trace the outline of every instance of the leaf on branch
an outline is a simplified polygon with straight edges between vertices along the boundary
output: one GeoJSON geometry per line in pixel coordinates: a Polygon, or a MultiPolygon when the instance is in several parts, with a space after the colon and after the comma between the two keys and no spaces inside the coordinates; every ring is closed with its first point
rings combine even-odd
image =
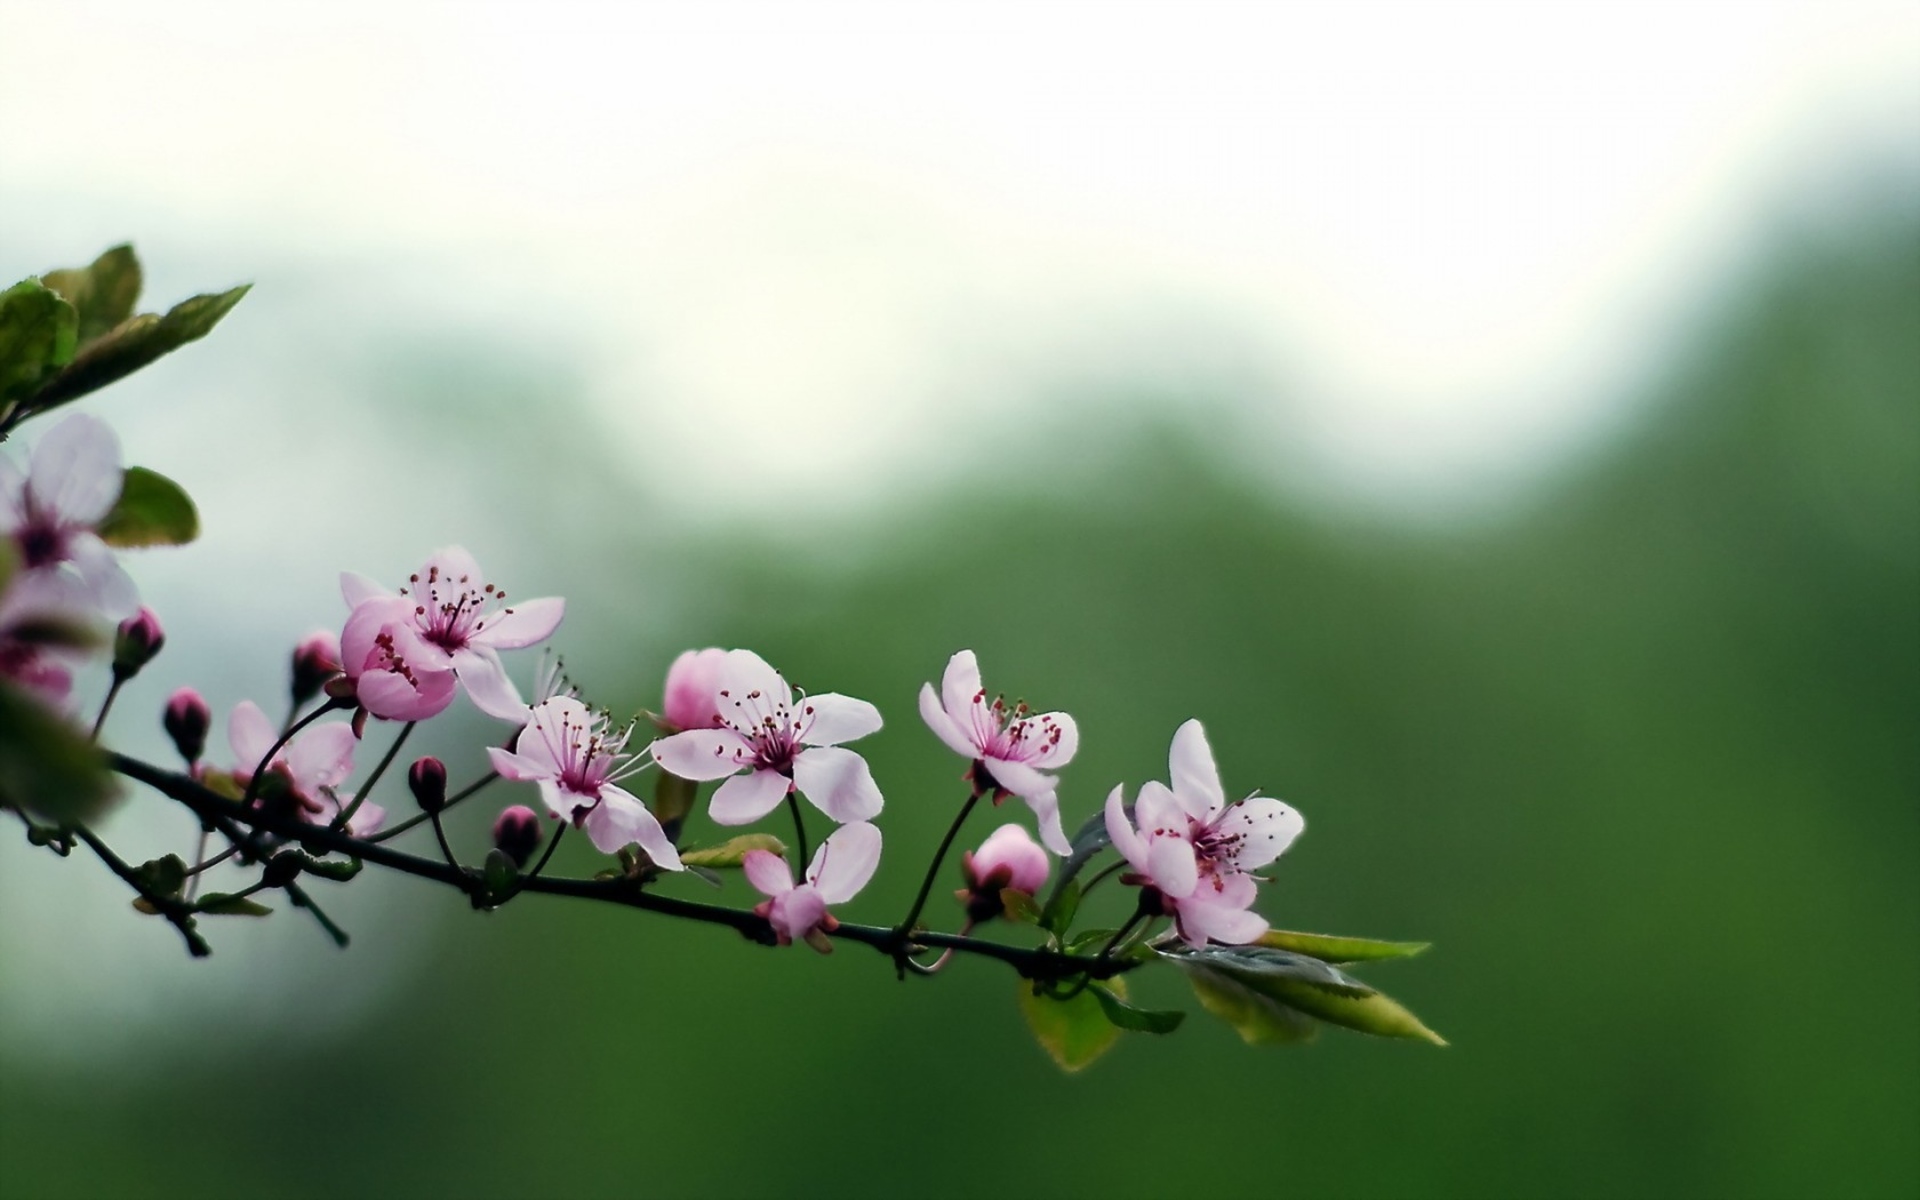
{"type": "Polygon", "coordinates": [[[300,872],[336,882],[345,882],[357,876],[363,868],[362,860],[353,857],[345,860],[325,859],[316,859],[303,854],[300,858],[300,872]]]}
{"type": "Polygon", "coordinates": [[[1206,973],[1196,990],[1205,1006],[1234,1025],[1248,1041],[1296,1040],[1260,1026],[1253,1037],[1241,1022],[1264,1022],[1272,1015],[1252,1000],[1256,997],[1314,1019],[1378,1036],[1408,1038],[1445,1046],[1447,1042],[1397,1002],[1321,960],[1293,952],[1260,946],[1230,947],[1210,946],[1197,950],[1185,947],[1158,951],[1192,976],[1196,968],[1206,973]],[[1221,980],[1229,981],[1252,997],[1222,986],[1221,980]]]}
{"type": "Polygon", "coordinates": [[[1429,949],[1432,944],[1421,942],[1397,942],[1273,930],[1259,938],[1259,945],[1299,953],[1333,965],[1386,960],[1417,955],[1429,949]]]}
{"type": "Polygon", "coordinates": [[[1318,1024],[1305,1014],[1251,988],[1222,972],[1189,963],[1182,967],[1198,1000],[1208,1012],[1232,1026],[1248,1045],[1301,1043],[1311,1041],[1318,1033],[1318,1024]]]}
{"type": "Polygon", "coordinates": [[[1028,924],[1037,924],[1041,922],[1042,914],[1030,893],[1009,887],[1000,890],[999,897],[1006,918],[1011,921],[1028,924]]]}
{"type": "Polygon", "coordinates": [[[1070,927],[1077,912],[1083,892],[1078,880],[1068,879],[1054,890],[1040,918],[1040,924],[1050,932],[1063,937],[1070,927]]]}
{"type": "Polygon", "coordinates": [[[1068,999],[1057,999],[1034,991],[1031,982],[1021,980],[1019,1003],[1029,1027],[1042,1047],[1062,1070],[1072,1073],[1083,1070],[1107,1051],[1117,1040],[1120,1030],[1106,1015],[1100,1001],[1089,988],[1068,999]]]}
{"type": "Polygon", "coordinates": [[[211,915],[239,915],[255,917],[264,917],[272,914],[272,909],[249,898],[227,893],[207,893],[194,906],[196,911],[211,915]]]}
{"type": "Polygon", "coordinates": [[[77,347],[79,318],[73,305],[35,279],[26,280],[0,293],[0,420],[4,420],[16,402],[24,402],[73,359],[77,347]]]}
{"type": "Polygon", "coordinates": [[[1179,1027],[1187,1014],[1180,1011],[1156,1011],[1140,1009],[1127,1004],[1121,997],[1124,992],[1124,981],[1116,977],[1105,984],[1095,983],[1088,988],[1100,1005],[1107,1020],[1117,1027],[1125,1030],[1158,1034],[1169,1034],[1179,1027]]]}
{"type": "Polygon", "coordinates": [[[133,870],[147,893],[165,898],[175,897],[180,893],[187,877],[187,866],[177,854],[169,854],[163,857],[147,861],[133,870]]]}
{"type": "Polygon", "coordinates": [[[102,754],[84,735],[26,693],[0,681],[0,802],[26,810],[55,825],[91,821],[101,815],[119,792],[102,754]]]}
{"type": "MultiPolygon", "coordinates": [[[[1062,863],[1046,907],[1051,908],[1082,868],[1098,853],[1110,845],[1103,812],[1097,810],[1075,832],[1070,841],[1070,854],[1062,863]]],[[[1126,809],[1131,820],[1131,805],[1126,809]]]]}
{"type": "Polygon", "coordinates": [[[36,412],[63,404],[112,383],[188,343],[205,336],[250,291],[248,284],[224,292],[195,296],[175,306],[164,315],[144,314],[128,317],[80,349],[58,374],[37,389],[28,402],[36,412]]]}
{"type": "Polygon", "coordinates": [[[102,539],[116,548],[133,548],[160,545],[183,545],[195,539],[199,531],[198,514],[192,501],[180,486],[159,473],[138,466],[126,468],[121,495],[96,531],[102,539]]]}
{"type": "Polygon", "coordinates": [[[41,283],[67,300],[78,312],[78,338],[82,345],[103,335],[132,315],[142,286],[142,271],[131,246],[125,244],[109,248],[88,267],[50,271],[41,276],[41,283]]]}
{"type": "Polygon", "coordinates": [[[739,868],[748,852],[763,850],[784,857],[787,848],[780,839],[771,834],[756,833],[738,836],[718,845],[682,852],[680,858],[683,865],[708,868],[739,868]]]}

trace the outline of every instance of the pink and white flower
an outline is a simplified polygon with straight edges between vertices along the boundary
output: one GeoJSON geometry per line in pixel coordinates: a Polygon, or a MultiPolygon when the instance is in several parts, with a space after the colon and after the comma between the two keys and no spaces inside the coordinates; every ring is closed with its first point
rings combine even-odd
{"type": "Polygon", "coordinates": [[[510,751],[497,748],[488,750],[493,769],[504,778],[536,783],[549,814],[584,830],[596,848],[609,855],[636,841],[657,867],[674,872],[683,869],[677,851],[651,810],[618,782],[648,765],[643,758],[624,752],[633,726],[612,730],[608,717],[570,696],[555,696],[536,705],[510,751]]]}
{"type": "Polygon", "coordinates": [[[1047,851],[1032,839],[1024,827],[1016,824],[999,826],[977,849],[963,854],[963,871],[972,893],[997,895],[1000,890],[1010,888],[1035,896],[1044,885],[1051,870],[1047,851]]]}
{"type": "Polygon", "coordinates": [[[884,802],[864,758],[840,745],[880,730],[883,718],[869,702],[832,693],[796,698],[784,678],[753,651],[728,651],[717,670],[715,693],[720,727],[687,730],[655,741],[649,752],[668,772],[696,782],[727,778],[711,799],[710,814],[718,824],[743,825],[770,813],[791,791],[797,791],[837,822],[864,821],[878,814],[884,802]]]}
{"type": "MultiPolygon", "coordinates": [[[[269,762],[263,762],[279,736],[274,726],[258,705],[249,700],[235,705],[228,720],[228,739],[236,761],[234,776],[245,787],[260,770],[279,774],[287,784],[298,817],[314,824],[329,824],[344,807],[334,791],[351,775],[356,739],[348,722],[326,722],[309,726],[280,748],[269,762]]],[[[355,836],[365,836],[379,830],[386,814],[379,805],[363,803],[355,812],[346,829],[355,836]]]]}
{"type": "Polygon", "coordinates": [[[843,903],[859,892],[873,876],[881,855],[882,837],[877,827],[864,821],[842,825],[819,846],[801,884],[795,885],[787,859],[764,850],[749,851],[741,864],[751,885],[770,898],[755,907],[754,912],[768,920],[782,946],[801,939],[825,953],[832,947],[823,934],[832,932],[839,924],[827,906],[843,903]]]}
{"type": "MultiPolygon", "coordinates": [[[[356,681],[368,668],[368,655],[386,655],[380,674],[413,675],[422,682],[435,671],[451,671],[482,711],[503,720],[525,720],[528,710],[500,661],[499,651],[533,646],[551,635],[564,617],[565,600],[553,596],[507,606],[505,592],[486,580],[475,559],[461,547],[448,547],[435,553],[398,593],[389,592],[367,577],[349,572],[341,576],[342,593],[354,611],[342,636],[343,666],[356,681]]],[[[407,689],[418,695],[430,691],[424,684],[407,689]]],[[[374,715],[387,715],[367,703],[374,715]]]]}
{"type": "Polygon", "coordinates": [[[1280,801],[1255,795],[1227,803],[1211,750],[1200,722],[1190,719],[1176,732],[1169,756],[1171,787],[1152,781],[1141,786],[1131,824],[1123,806],[1123,787],[1116,787],[1107,799],[1105,813],[1108,835],[1133,871],[1122,879],[1149,886],[1158,896],[1162,913],[1173,917],[1180,936],[1196,949],[1210,941],[1243,945],[1257,939],[1269,928],[1264,918],[1248,910],[1256,896],[1256,878],[1250,873],[1268,864],[1286,850],[1305,828],[1300,814],[1280,801]]]}
{"type": "Polygon", "coordinates": [[[721,727],[724,723],[719,713],[717,693],[720,669],[726,658],[726,651],[716,647],[697,651],[688,650],[679,655],[671,665],[665,679],[662,719],[676,731],[721,727]]]}
{"type": "Polygon", "coordinates": [[[1000,695],[988,701],[974,652],[964,649],[950,658],[938,695],[931,684],[923,685],[919,700],[921,715],[930,728],[950,749],[974,761],[973,778],[979,791],[992,790],[996,804],[1008,793],[1023,798],[1034,811],[1044,845],[1058,856],[1071,852],[1059,813],[1054,778],[1043,770],[1065,766],[1077,749],[1077,724],[1064,711],[1030,715],[1025,703],[1009,706],[1000,695]]]}
{"type": "Polygon", "coordinates": [[[90,587],[74,573],[44,571],[16,572],[0,594],[0,679],[14,684],[39,698],[48,707],[64,711],[70,703],[74,671],[84,664],[89,655],[78,646],[103,634],[90,587]]]}
{"type": "Polygon", "coordinates": [[[389,606],[373,603],[354,608],[341,635],[342,669],[359,705],[376,717],[415,722],[437,716],[451,704],[458,688],[454,671],[442,664],[444,656],[426,645],[410,620],[395,619],[389,606]]]}
{"type": "Polygon", "coordinates": [[[22,573],[49,571],[70,574],[82,582],[91,607],[115,622],[131,614],[139,602],[135,586],[105,542],[95,532],[120,497],[124,479],[118,438],[106,423],[86,413],[75,413],[54,426],[33,446],[25,473],[0,453],[0,534],[13,540],[22,573]]]}

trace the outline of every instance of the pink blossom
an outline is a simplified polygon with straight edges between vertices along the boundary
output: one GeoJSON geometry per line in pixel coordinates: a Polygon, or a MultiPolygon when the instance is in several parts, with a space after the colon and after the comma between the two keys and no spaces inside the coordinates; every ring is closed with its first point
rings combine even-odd
{"type": "Polygon", "coordinates": [[[522,805],[514,805],[502,810],[491,829],[495,846],[509,857],[516,867],[523,869],[539,847],[542,837],[538,815],[531,809],[522,805]]]}
{"type": "Polygon", "coordinates": [[[1023,798],[1034,811],[1043,843],[1057,855],[1071,853],[1058,809],[1054,778],[1041,769],[1065,766],[1077,749],[1078,736],[1075,721],[1063,711],[1030,716],[1024,703],[1008,706],[1002,696],[988,701],[974,653],[963,649],[949,660],[938,695],[929,683],[920,692],[920,711],[927,725],[950,749],[973,760],[975,787],[993,792],[996,803],[1009,793],[1023,798]]]}
{"type": "Polygon", "coordinates": [[[699,651],[689,650],[680,654],[670,666],[665,680],[662,718],[676,731],[722,727],[724,723],[719,714],[717,691],[720,670],[727,652],[719,648],[708,648],[699,651]]]}
{"type": "Polygon", "coordinates": [[[426,646],[410,621],[392,619],[388,607],[375,603],[354,608],[341,635],[342,667],[358,704],[377,717],[407,721],[424,720],[439,714],[451,704],[457,689],[454,671],[439,664],[443,656],[426,646]]]}
{"type": "Polygon", "coordinates": [[[328,680],[342,672],[340,638],[329,630],[316,630],[301,640],[294,649],[291,661],[291,693],[296,704],[303,704],[316,696],[328,680]]]}
{"type": "Polygon", "coordinates": [[[191,766],[196,765],[204,751],[212,717],[210,708],[197,690],[184,685],[171,694],[163,710],[162,725],[182,757],[191,766]]]}
{"type": "Polygon", "coordinates": [[[879,813],[884,802],[863,757],[839,745],[879,730],[883,719],[871,703],[832,693],[796,698],[790,686],[769,664],[749,650],[728,651],[718,668],[715,691],[720,727],[691,729],[655,741],[650,749],[654,759],[670,773],[699,782],[729,777],[712,798],[709,815],[722,825],[743,825],[764,816],[796,789],[836,821],[863,821],[879,813]]]}
{"type": "Polygon", "coordinates": [[[1256,795],[1226,803],[1211,750],[1200,722],[1189,719],[1175,734],[1170,753],[1171,788],[1153,781],[1142,785],[1130,824],[1123,807],[1123,787],[1116,787],[1106,800],[1106,826],[1113,844],[1133,869],[1133,880],[1155,890],[1164,913],[1173,917],[1181,938],[1196,948],[1210,941],[1245,945],[1267,931],[1267,921],[1248,910],[1256,895],[1256,878],[1249,873],[1268,864],[1288,848],[1305,826],[1300,814],[1280,801],[1256,795]]]}
{"type": "MultiPolygon", "coordinates": [[[[334,791],[352,774],[355,737],[347,722],[325,722],[308,726],[277,751],[263,769],[280,775],[287,783],[297,816],[313,824],[329,824],[344,807],[334,791]]],[[[236,760],[235,777],[244,787],[263,766],[263,760],[279,738],[276,729],[258,705],[249,700],[234,706],[228,721],[229,742],[236,760]]],[[[346,827],[353,836],[365,836],[378,830],[385,820],[383,808],[363,802],[346,827]]]]}
{"type": "Polygon", "coordinates": [[[92,637],[100,632],[91,588],[75,574],[56,571],[16,572],[0,594],[0,677],[33,694],[51,708],[65,710],[70,701],[74,671],[85,662],[87,655],[70,643],[46,636],[49,630],[62,629],[92,637]]]}
{"type": "Polygon", "coordinates": [[[750,884],[769,898],[753,910],[768,921],[782,946],[801,939],[824,952],[831,948],[824,936],[838,927],[838,921],[828,910],[829,905],[847,902],[867,884],[877,867],[882,847],[881,832],[870,823],[858,822],[841,826],[819,846],[802,882],[796,886],[785,858],[763,850],[750,851],[741,863],[750,884]]]}
{"type": "Polygon", "coordinates": [[[683,869],[677,851],[653,813],[636,797],[617,783],[644,767],[647,761],[624,752],[633,726],[613,730],[606,715],[569,696],[555,696],[535,705],[511,752],[497,748],[488,750],[494,770],[504,778],[537,784],[550,815],[584,829],[595,847],[609,855],[636,841],[658,867],[675,871],[683,869]]]}
{"type": "Polygon", "coordinates": [[[1044,848],[1034,841],[1023,826],[1007,823],[995,830],[978,849],[963,855],[963,870],[971,890],[977,893],[996,893],[1008,887],[1034,896],[1044,886],[1050,871],[1050,861],[1044,848]]]}
{"type": "MultiPolygon", "coordinates": [[[[565,600],[552,596],[507,606],[505,592],[486,580],[475,559],[462,548],[448,547],[435,553],[398,593],[387,592],[371,579],[349,572],[341,576],[342,592],[353,611],[342,637],[343,665],[356,681],[367,668],[367,659],[360,654],[363,642],[380,654],[377,638],[384,633],[392,642],[385,650],[421,680],[434,671],[451,671],[482,711],[501,719],[523,721],[529,711],[499,660],[499,651],[533,646],[551,635],[564,617],[565,600]],[[361,637],[353,637],[357,621],[361,637]]],[[[418,696],[428,690],[423,684],[406,689],[418,696]]],[[[399,706],[414,707],[414,699],[402,695],[399,706]]],[[[383,714],[362,696],[362,703],[378,716],[383,714]]],[[[380,673],[406,675],[389,667],[380,673]]]]}
{"type": "Polygon", "coordinates": [[[51,428],[33,448],[25,474],[18,470],[7,456],[0,454],[0,534],[13,540],[23,573],[47,571],[70,574],[83,583],[89,606],[114,621],[131,614],[137,604],[137,591],[111,550],[95,531],[119,499],[124,476],[118,439],[106,423],[88,414],[75,413],[51,428]]]}

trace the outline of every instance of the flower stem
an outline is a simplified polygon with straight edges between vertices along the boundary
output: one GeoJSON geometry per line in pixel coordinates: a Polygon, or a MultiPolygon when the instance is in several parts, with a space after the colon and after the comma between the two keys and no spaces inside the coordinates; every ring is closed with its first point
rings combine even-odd
{"type": "Polygon", "coordinates": [[[433,830],[442,852],[443,856],[449,865],[457,869],[460,865],[451,848],[445,834],[439,810],[430,813],[433,830]]]}
{"type": "Polygon", "coordinates": [[[197,930],[190,910],[176,900],[154,893],[136,871],[85,826],[75,823],[65,828],[83,842],[115,873],[178,929],[193,957],[207,957],[212,949],[197,930]]]}
{"type": "Polygon", "coordinates": [[[364,802],[380,778],[391,764],[417,722],[407,722],[347,807],[342,810],[329,825],[336,830],[343,830],[347,828],[352,817],[364,802]]]}
{"type": "Polygon", "coordinates": [[[947,832],[930,866],[909,913],[896,929],[902,944],[912,931],[921,914],[945,857],[962,826],[980,797],[981,792],[975,791],[970,795],[947,832]]]}
{"type": "MultiPolygon", "coordinates": [[[[423,812],[368,836],[365,840],[375,843],[384,842],[429,820],[429,814],[423,812]]],[[[443,813],[455,805],[477,793],[501,777],[496,773],[490,772],[447,799],[440,811],[443,813]]]]}
{"type": "Polygon", "coordinates": [[[557,826],[555,833],[549,840],[541,857],[530,871],[516,879],[510,889],[502,896],[494,907],[498,907],[518,894],[539,877],[550,860],[570,825],[567,821],[562,820],[557,826]]]}
{"type": "Polygon", "coordinates": [[[795,877],[804,877],[809,859],[807,835],[796,795],[790,791],[785,799],[791,814],[795,830],[797,855],[794,867],[795,877]]]}
{"type": "Polygon", "coordinates": [[[125,681],[124,677],[116,670],[91,730],[90,739],[97,742],[105,721],[125,681]]]}

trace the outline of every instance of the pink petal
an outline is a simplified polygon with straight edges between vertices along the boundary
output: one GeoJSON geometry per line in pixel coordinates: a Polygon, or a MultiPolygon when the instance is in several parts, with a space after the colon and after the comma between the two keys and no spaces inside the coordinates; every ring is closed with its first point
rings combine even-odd
{"type": "Polygon", "coordinates": [[[793,781],[797,789],[818,808],[838,822],[864,821],[878,814],[883,807],[883,798],[872,777],[868,764],[858,753],[839,747],[813,747],[802,752],[793,762],[793,781]]]}
{"type": "Polygon", "coordinates": [[[677,852],[656,818],[635,796],[616,786],[602,785],[599,803],[588,812],[581,825],[596,848],[607,854],[614,854],[630,843],[639,843],[656,865],[666,870],[682,870],[677,852]]]}
{"type": "Polygon", "coordinates": [[[357,609],[367,601],[382,599],[399,599],[394,592],[385,588],[369,577],[353,572],[342,572],[339,578],[342,595],[350,609],[357,609]]]}
{"type": "Polygon", "coordinates": [[[591,803],[591,799],[570,791],[551,778],[537,780],[537,786],[543,803],[551,817],[569,823],[573,823],[575,811],[586,804],[591,803]]]}
{"type": "Polygon", "coordinates": [[[976,699],[983,691],[980,673],[974,652],[967,648],[953,655],[944,672],[942,686],[942,697],[948,716],[964,730],[971,730],[975,727],[971,715],[976,699]]]}
{"type": "Polygon", "coordinates": [[[808,885],[802,885],[774,898],[770,903],[768,920],[777,933],[791,941],[803,940],[827,916],[827,903],[816,889],[808,885]]]}
{"type": "Polygon", "coordinates": [[[429,555],[419,574],[419,584],[416,593],[424,593],[430,575],[437,567],[440,580],[458,584],[463,581],[471,583],[477,591],[484,583],[483,573],[474,557],[462,547],[450,546],[439,549],[429,555]]]}
{"type": "Polygon", "coordinates": [[[249,699],[237,704],[230,713],[228,725],[229,744],[235,756],[236,768],[245,774],[254,774],[262,768],[262,761],[277,739],[277,733],[274,726],[257,704],[249,699]]]}
{"type": "Polygon", "coordinates": [[[1135,823],[1144,838],[1155,830],[1174,830],[1184,834],[1188,831],[1190,818],[1173,793],[1156,781],[1149,781],[1140,788],[1134,812],[1135,823]]]}
{"type": "Polygon", "coordinates": [[[30,454],[27,489],[38,509],[62,526],[93,528],[111,511],[121,492],[124,478],[119,440],[107,423],[87,413],[74,413],[45,433],[30,454]]]}
{"type": "Polygon", "coordinates": [[[307,728],[295,737],[286,749],[287,765],[297,787],[309,794],[338,786],[351,774],[356,738],[349,723],[331,722],[307,728]]]}
{"type": "Polygon", "coordinates": [[[1230,945],[1246,944],[1257,939],[1268,930],[1268,922],[1262,917],[1241,907],[1215,903],[1198,897],[1176,902],[1177,923],[1182,937],[1191,945],[1199,947],[1209,940],[1230,945]]]}
{"type": "Polygon", "coordinates": [[[367,667],[370,660],[374,657],[377,638],[390,627],[406,629],[412,610],[404,598],[396,596],[377,596],[355,605],[346,622],[341,637],[342,668],[350,678],[357,678],[367,667]]]}
{"type": "Polygon", "coordinates": [[[935,735],[950,749],[968,759],[978,758],[981,749],[967,738],[962,727],[953,720],[943,707],[931,684],[923,684],[919,699],[920,712],[925,722],[935,735]]]}
{"type": "Polygon", "coordinates": [[[1277,800],[1264,797],[1254,797],[1229,807],[1214,826],[1224,834],[1240,836],[1239,849],[1234,858],[1234,866],[1241,871],[1255,870],[1270,863],[1287,850],[1304,829],[1304,820],[1297,811],[1277,800]]]}
{"type": "Polygon", "coordinates": [[[731,730],[697,729],[686,731],[656,740],[649,748],[649,752],[657,763],[670,773],[695,781],[715,780],[733,774],[751,759],[751,750],[744,738],[731,730]]]}
{"type": "Polygon", "coordinates": [[[773,810],[787,794],[789,782],[782,774],[768,770],[755,770],[727,780],[714,794],[710,802],[709,815],[716,823],[724,825],[741,825],[757,820],[773,810]]]}
{"type": "Polygon", "coordinates": [[[564,598],[548,597],[510,604],[510,611],[502,611],[486,619],[485,627],[471,639],[474,643],[500,650],[524,648],[545,640],[556,630],[564,617],[565,603],[564,598]]]}
{"type": "Polygon", "coordinates": [[[698,651],[688,650],[678,656],[668,670],[664,687],[663,715],[676,729],[683,730],[712,727],[717,721],[716,691],[718,672],[727,652],[719,648],[709,648],[698,651]]]}
{"type": "Polygon", "coordinates": [[[1023,763],[988,756],[982,760],[997,784],[1013,795],[1027,797],[1054,790],[1056,779],[1023,763]]]}
{"type": "Polygon", "coordinates": [[[1049,790],[1023,797],[1034,813],[1043,844],[1055,854],[1064,857],[1071,853],[1071,843],[1064,831],[1056,793],[1049,790]]]}
{"type": "Polygon", "coordinates": [[[882,718],[876,707],[869,702],[833,693],[826,693],[805,698],[802,702],[802,743],[812,746],[833,746],[867,736],[882,728],[882,718]]]}
{"type": "Polygon", "coordinates": [[[1189,896],[1198,884],[1198,869],[1193,845],[1182,835],[1153,835],[1148,838],[1146,873],[1156,887],[1170,898],[1178,900],[1189,896]]]}
{"type": "Polygon", "coordinates": [[[451,663],[456,675],[477,707],[484,713],[497,719],[520,723],[526,721],[529,710],[494,651],[489,648],[470,648],[456,651],[451,655],[451,663]]]}
{"type": "Polygon", "coordinates": [[[376,832],[384,825],[387,813],[383,807],[366,801],[355,811],[347,826],[347,830],[352,836],[364,838],[376,832]]]}
{"type": "Polygon", "coordinates": [[[418,686],[392,671],[362,673],[356,684],[356,698],[373,716],[404,721],[420,721],[436,716],[450,705],[456,693],[455,676],[449,671],[431,671],[418,675],[418,686]]]}
{"type": "Polygon", "coordinates": [[[85,585],[92,605],[110,619],[121,619],[131,615],[139,606],[138,590],[134,582],[121,565],[115,552],[98,537],[90,532],[71,534],[67,542],[69,561],[65,566],[73,571],[85,585]]]}
{"type": "Polygon", "coordinates": [[[789,866],[784,858],[764,850],[754,850],[747,853],[742,862],[743,870],[750,884],[765,896],[776,897],[792,890],[794,886],[789,866]]]}
{"type": "Polygon", "coordinates": [[[1146,846],[1127,819],[1124,807],[1123,794],[1124,785],[1116,785],[1107,798],[1105,806],[1105,822],[1109,838],[1114,847],[1136,871],[1145,871],[1147,861],[1146,846]]]}
{"type": "Polygon", "coordinates": [[[1050,727],[1059,731],[1059,741],[1041,740],[1042,750],[1027,761],[1035,767],[1050,769],[1066,765],[1076,753],[1079,739],[1077,724],[1069,714],[1062,712],[1051,712],[1029,720],[1033,734],[1038,735],[1050,727]]]}
{"type": "Polygon", "coordinates": [[[828,904],[843,903],[859,892],[871,878],[877,868],[882,848],[882,835],[875,825],[863,822],[844,825],[822,843],[808,869],[807,880],[815,885],[828,904]]]}
{"type": "Polygon", "coordinates": [[[1197,820],[1207,821],[1224,806],[1225,800],[1214,757],[1202,726],[1197,720],[1190,719],[1179,727],[1173,739],[1169,759],[1171,789],[1185,810],[1197,820]]]}
{"type": "Polygon", "coordinates": [[[552,764],[538,762],[524,756],[496,747],[490,747],[487,753],[493,771],[504,779],[523,782],[528,782],[555,778],[558,772],[552,764]]]}
{"type": "Polygon", "coordinates": [[[792,690],[780,675],[760,656],[749,650],[734,650],[727,653],[716,674],[716,691],[728,693],[728,699],[717,706],[723,718],[732,719],[736,705],[743,705],[751,694],[757,692],[766,698],[760,707],[767,710],[782,702],[792,705],[792,690]]]}

